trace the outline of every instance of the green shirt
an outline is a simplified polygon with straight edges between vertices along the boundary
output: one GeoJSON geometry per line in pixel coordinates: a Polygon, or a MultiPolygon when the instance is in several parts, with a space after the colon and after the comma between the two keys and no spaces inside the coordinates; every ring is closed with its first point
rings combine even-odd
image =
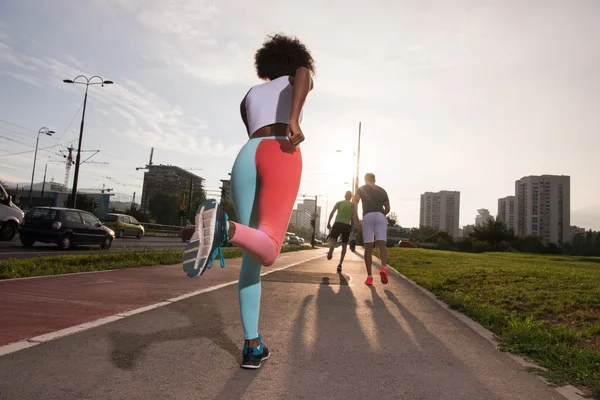
{"type": "Polygon", "coordinates": [[[337,208],[337,213],[336,217],[335,222],[338,222],[346,224],[351,225],[352,221],[353,211],[353,203],[347,200],[343,200],[336,204],[337,208]]]}

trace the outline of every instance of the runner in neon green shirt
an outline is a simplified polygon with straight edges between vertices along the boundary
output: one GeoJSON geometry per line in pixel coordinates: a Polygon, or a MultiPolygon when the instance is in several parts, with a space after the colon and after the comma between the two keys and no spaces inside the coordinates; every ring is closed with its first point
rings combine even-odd
{"type": "Polygon", "coordinates": [[[340,261],[336,272],[341,273],[342,269],[342,265],[347,249],[352,223],[353,212],[352,193],[348,190],[345,195],[345,199],[336,203],[330,214],[327,227],[330,230],[329,239],[328,238],[330,248],[327,256],[328,260],[332,260],[333,251],[339,236],[342,235],[342,249],[340,261]],[[337,214],[333,228],[331,225],[331,221],[337,210],[337,214]]]}

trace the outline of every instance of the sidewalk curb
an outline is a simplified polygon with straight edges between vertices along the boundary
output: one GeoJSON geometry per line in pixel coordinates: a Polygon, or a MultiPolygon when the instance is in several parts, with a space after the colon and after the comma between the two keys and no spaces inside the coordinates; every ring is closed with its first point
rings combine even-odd
{"type": "MultiPolygon", "coordinates": [[[[97,327],[148,311],[161,307],[198,295],[210,292],[239,283],[238,280],[227,282],[192,292],[185,293],[176,297],[172,298],[150,305],[112,315],[56,331],[47,333],[41,335],[0,346],[0,357],[6,355],[42,344],[77,333],[97,327]]],[[[319,255],[300,261],[280,267],[271,269],[261,274],[261,277],[267,275],[299,265],[325,256],[325,253],[320,253],[319,255]]],[[[95,272],[105,272],[103,271],[92,271],[95,272]]]]}
{"type": "MultiPolygon", "coordinates": [[[[482,325],[463,314],[451,308],[444,302],[435,295],[395,269],[394,267],[389,266],[388,270],[392,270],[402,278],[433,301],[462,322],[487,341],[498,351],[508,356],[525,369],[532,368],[547,371],[547,369],[538,365],[537,363],[528,360],[521,356],[512,353],[499,350],[499,343],[496,339],[496,335],[482,325]]],[[[539,375],[533,374],[549,386],[555,389],[561,395],[568,400],[586,400],[581,391],[572,385],[558,387],[539,375]]],[[[374,264],[377,259],[377,266],[381,268],[381,260],[373,255],[374,264]]]]}

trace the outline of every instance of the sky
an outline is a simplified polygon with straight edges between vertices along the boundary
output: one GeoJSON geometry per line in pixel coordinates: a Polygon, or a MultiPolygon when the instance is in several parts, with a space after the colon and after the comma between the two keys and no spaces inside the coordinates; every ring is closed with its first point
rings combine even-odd
{"type": "Polygon", "coordinates": [[[79,188],[113,188],[117,200],[130,201],[134,192],[140,197],[143,173],[134,168],[145,165],[154,146],[154,164],[180,165],[205,178],[207,189],[217,189],[230,171],[236,154],[248,138],[239,115],[239,103],[250,87],[260,82],[253,71],[253,55],[268,34],[280,32],[298,36],[310,49],[316,62],[315,88],[307,98],[302,126],[307,140],[301,145],[305,160],[300,195],[320,195],[319,204],[330,209],[351,186],[359,120],[362,124],[360,174],[374,172],[378,183],[388,191],[392,208],[403,227],[419,226],[420,193],[453,189],[461,192],[460,225],[472,224],[480,207],[497,213],[497,199],[514,193],[515,180],[528,175],[553,174],[571,175],[571,224],[600,230],[600,187],[597,176],[600,141],[600,2],[595,0],[561,1],[465,1],[461,0],[385,1],[307,1],[100,0],[72,1],[0,0],[0,180],[18,183],[30,182],[37,131],[44,126],[56,131],[53,137],[40,136],[35,181],[41,182],[46,164],[49,177],[62,184],[65,172],[62,154],[69,144],[77,145],[85,86],[63,84],[81,73],[115,81],[115,85],[89,87],[82,149],[101,151],[88,162],[80,167],[79,188]]]}

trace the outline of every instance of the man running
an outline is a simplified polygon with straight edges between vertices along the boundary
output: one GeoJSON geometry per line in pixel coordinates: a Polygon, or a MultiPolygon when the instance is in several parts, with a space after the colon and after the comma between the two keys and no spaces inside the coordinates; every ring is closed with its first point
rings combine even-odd
{"type": "Polygon", "coordinates": [[[359,188],[354,196],[353,205],[353,210],[355,222],[358,228],[362,225],[358,217],[358,204],[362,200],[363,217],[362,226],[364,245],[364,258],[368,276],[365,282],[366,285],[373,285],[372,266],[372,253],[374,241],[379,248],[382,265],[380,270],[381,282],[386,285],[388,281],[388,273],[386,268],[388,251],[386,246],[387,238],[387,228],[388,222],[386,216],[390,211],[389,199],[386,191],[375,184],[375,175],[369,172],[365,176],[365,185],[359,188]]]}
{"type": "Polygon", "coordinates": [[[327,260],[331,260],[335,245],[340,235],[342,236],[342,249],[340,261],[336,272],[341,273],[342,269],[342,265],[346,252],[352,225],[353,205],[351,200],[352,196],[352,192],[348,191],[345,194],[345,199],[336,203],[330,214],[327,226],[330,231],[329,238],[329,242],[330,248],[327,256],[327,260]],[[337,215],[333,227],[331,225],[331,220],[337,210],[337,215]]]}

